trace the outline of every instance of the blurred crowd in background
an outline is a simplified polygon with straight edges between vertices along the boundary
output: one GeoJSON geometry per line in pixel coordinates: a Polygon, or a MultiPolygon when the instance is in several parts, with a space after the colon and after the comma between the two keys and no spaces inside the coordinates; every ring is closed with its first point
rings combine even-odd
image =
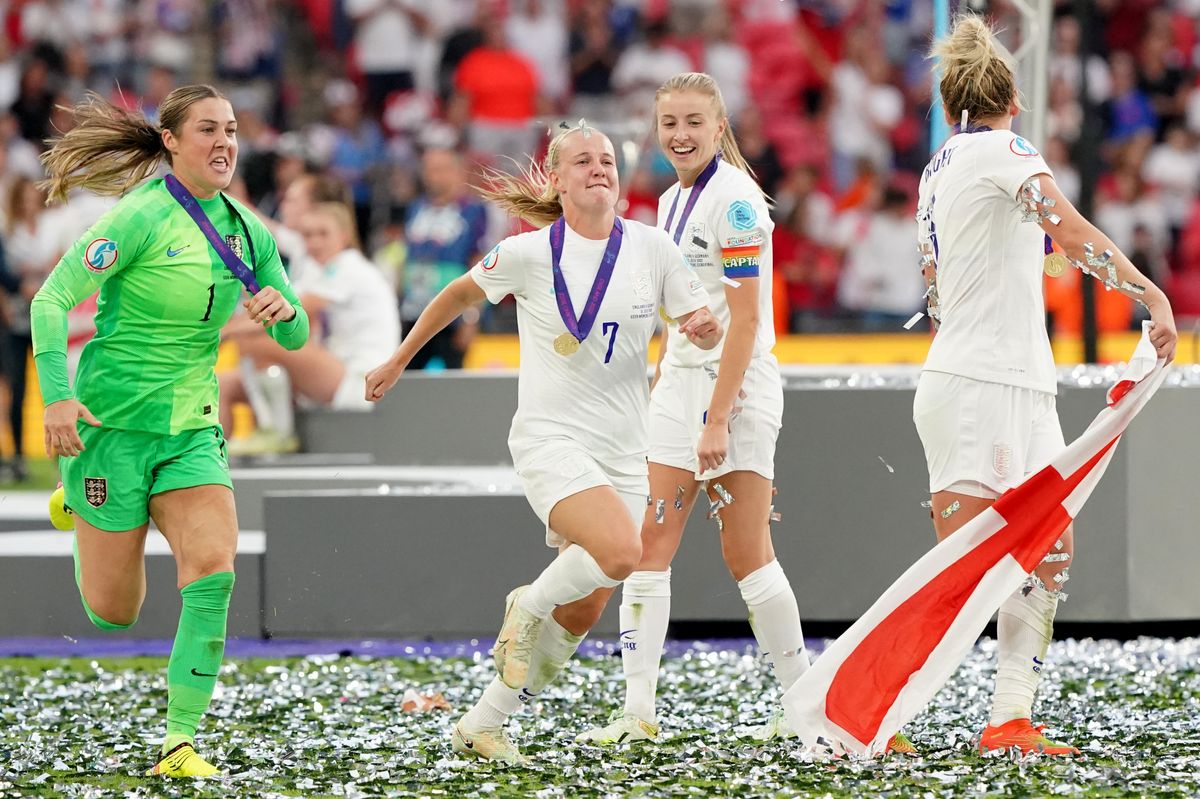
{"type": "MultiPolygon", "coordinates": [[[[678,71],[710,72],[720,84],[740,146],[775,205],[776,325],[780,332],[902,331],[901,323],[922,305],[913,217],[917,179],[929,156],[931,2],[925,0],[155,0],[0,0],[0,240],[4,247],[5,363],[18,408],[29,344],[28,300],[65,248],[107,205],[99,198],[79,196],[62,208],[45,208],[37,186],[45,140],[73,124],[67,107],[91,92],[154,117],[158,103],[175,85],[212,81],[231,98],[239,120],[240,164],[234,191],[272,220],[285,216],[289,189],[308,174],[343,185],[363,250],[395,289],[397,312],[407,326],[441,287],[468,268],[515,224],[472,197],[481,164],[511,171],[538,153],[559,121],[585,118],[612,136],[625,163],[623,215],[654,224],[658,194],[675,180],[652,135],[652,102],[656,86],[678,71]]],[[[1084,136],[1100,135],[1094,219],[1171,297],[1178,317],[1200,317],[1200,90],[1200,0],[1095,0],[1099,36],[1085,62],[1072,2],[1055,5],[1045,157],[1068,196],[1077,199],[1082,180],[1073,160],[1084,136]],[[1099,111],[1098,130],[1084,130],[1083,83],[1099,111]]],[[[1048,322],[1056,333],[1079,330],[1078,273],[1048,285],[1048,322]]],[[[476,324],[451,329],[426,358],[431,366],[458,367],[476,324]]],[[[1125,329],[1137,321],[1128,303],[1100,296],[1100,329],[1125,329]]],[[[485,332],[515,331],[513,308],[500,305],[477,320],[485,332]]],[[[985,9],[1011,36],[1021,28],[1017,10],[1002,0],[992,0],[985,9]]]]}

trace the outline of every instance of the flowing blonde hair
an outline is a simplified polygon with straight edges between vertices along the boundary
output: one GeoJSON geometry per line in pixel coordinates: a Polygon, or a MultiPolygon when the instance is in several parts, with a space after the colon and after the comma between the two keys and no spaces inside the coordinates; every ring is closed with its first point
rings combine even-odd
{"type": "Polygon", "coordinates": [[[654,125],[657,130],[658,119],[657,108],[658,102],[663,96],[676,92],[693,92],[705,95],[712,99],[718,120],[725,120],[725,125],[718,146],[723,159],[756,180],[757,177],[741,152],[728,119],[727,110],[721,91],[715,79],[706,73],[696,72],[688,72],[675,74],[658,88],[655,95],[655,114],[654,125]]]}
{"type": "Polygon", "coordinates": [[[577,125],[564,129],[551,139],[545,157],[541,163],[533,161],[514,175],[490,168],[481,170],[485,185],[476,189],[480,196],[508,212],[539,228],[546,227],[558,219],[563,213],[561,198],[557,189],[553,187],[550,176],[559,166],[563,141],[573,133],[582,132],[586,135],[603,134],[594,127],[577,125]]]}
{"type": "Polygon", "coordinates": [[[192,85],[175,89],[165,97],[159,107],[160,124],[156,125],[139,112],[122,109],[91,92],[71,110],[78,124],[61,137],[47,142],[52,146],[41,156],[48,178],[39,185],[48,192],[50,201],[65,200],[72,189],[81,187],[102,195],[121,195],[151,175],[162,161],[171,162],[171,156],[162,141],[162,130],[169,130],[177,136],[190,108],[196,102],[211,98],[226,99],[217,89],[208,85],[192,85]]]}
{"type": "Polygon", "coordinates": [[[963,112],[967,112],[968,120],[1007,115],[1010,104],[1016,99],[1019,108],[1025,109],[1018,94],[1012,56],[997,39],[993,31],[984,20],[973,14],[963,14],[956,18],[951,32],[933,45],[930,55],[935,58],[942,71],[939,87],[943,103],[951,119],[958,121],[963,112]]]}

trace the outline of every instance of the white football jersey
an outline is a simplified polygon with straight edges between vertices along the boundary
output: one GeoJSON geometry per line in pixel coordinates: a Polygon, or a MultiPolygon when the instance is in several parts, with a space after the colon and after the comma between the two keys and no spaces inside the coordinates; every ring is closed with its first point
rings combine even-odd
{"type": "Polygon", "coordinates": [[[342,362],[351,373],[368,371],[389,358],[400,344],[399,310],[396,295],[379,269],[359,251],[351,248],[341,252],[323,266],[312,263],[296,290],[300,294],[312,294],[328,302],[321,312],[325,325],[323,345],[342,362]]]}
{"type": "MultiPolygon", "coordinates": [[[[758,299],[760,318],[753,358],[769,354],[775,345],[772,294],[772,233],[774,225],[761,190],[750,176],[724,161],[720,161],[717,170],[699,196],[681,232],[679,245],[688,264],[699,277],[710,298],[710,309],[728,332],[730,316],[723,277],[735,281],[758,276],[758,299]]],[[[666,360],[676,366],[699,366],[720,361],[724,340],[710,352],[700,349],[679,333],[677,325],[670,325],[666,360]]],[[[695,187],[681,188],[677,182],[660,197],[658,209],[658,227],[666,228],[673,203],[675,211],[668,233],[673,238],[679,226],[685,205],[695,187]]]]}
{"type": "Polygon", "coordinates": [[[1044,233],[1034,221],[1023,221],[1019,191],[1028,178],[1052,172],[1030,142],[1008,130],[989,130],[952,136],[925,168],[920,184],[918,218],[919,241],[930,245],[937,260],[936,279],[941,321],[923,369],[1051,393],[1057,390],[1054,362],[1045,323],[1043,284],[1044,233]]]}
{"type": "MultiPolygon", "coordinates": [[[[558,310],[553,283],[549,227],[506,238],[469,272],[493,304],[512,294],[517,302],[520,351],[518,406],[509,435],[510,450],[517,463],[548,439],[566,439],[579,444],[607,469],[618,474],[645,475],[648,444],[648,408],[647,351],[657,323],[659,308],[674,317],[705,307],[710,301],[699,280],[685,265],[678,249],[663,232],[632,220],[623,220],[624,232],[619,254],[592,329],[575,354],[563,357],[554,350],[553,341],[568,331],[558,310]]],[[[608,242],[584,238],[565,226],[561,270],[577,317],[583,311],[608,242]]]]}

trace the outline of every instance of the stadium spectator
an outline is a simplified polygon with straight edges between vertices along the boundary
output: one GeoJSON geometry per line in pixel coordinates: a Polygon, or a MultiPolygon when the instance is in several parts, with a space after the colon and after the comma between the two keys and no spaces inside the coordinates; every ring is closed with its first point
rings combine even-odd
{"type": "Polygon", "coordinates": [[[737,120],[734,128],[742,153],[753,172],[757,181],[766,195],[773,198],[778,190],[784,171],[777,149],[767,136],[765,131],[761,112],[754,105],[746,105],[737,117],[731,110],[731,118],[737,120]]]}
{"type": "Polygon", "coordinates": [[[505,24],[508,40],[514,50],[525,58],[535,69],[541,93],[556,109],[561,109],[569,94],[568,37],[562,0],[519,0],[510,4],[510,12],[505,24]]]}
{"type": "Polygon", "coordinates": [[[910,197],[903,191],[888,186],[883,192],[877,208],[867,215],[863,227],[859,229],[847,251],[846,264],[841,274],[837,294],[840,305],[855,316],[864,330],[870,332],[899,331],[904,323],[920,308],[925,288],[916,251],[911,245],[916,228],[913,218],[910,197]]]}
{"type": "Polygon", "coordinates": [[[328,125],[320,131],[327,170],[350,187],[360,239],[370,233],[375,184],[383,168],[386,157],[385,141],[379,123],[365,114],[357,89],[349,81],[337,80],[325,86],[324,97],[328,110],[328,125]]]}
{"type": "Polygon", "coordinates": [[[665,16],[645,21],[640,29],[641,39],[625,49],[618,58],[612,74],[612,84],[621,99],[625,113],[634,118],[640,118],[648,107],[652,107],[656,90],[674,75],[691,71],[692,65],[685,53],[669,41],[669,27],[665,16]]]}
{"type": "Polygon", "coordinates": [[[789,311],[789,331],[795,333],[824,332],[830,328],[829,321],[834,315],[839,270],[839,261],[836,255],[813,236],[812,203],[801,201],[792,204],[782,223],[775,227],[772,238],[776,271],[783,277],[789,311]]]}
{"type": "Polygon", "coordinates": [[[28,361],[32,346],[30,303],[63,251],[58,230],[50,222],[45,208],[46,194],[30,179],[20,176],[9,187],[6,199],[7,223],[5,234],[5,246],[8,268],[19,283],[19,289],[8,296],[6,309],[9,323],[9,335],[6,342],[8,352],[4,362],[9,370],[7,376],[11,394],[9,420],[17,452],[9,465],[16,480],[24,480],[27,476],[24,458],[24,406],[28,361]]]}
{"type": "Polygon", "coordinates": [[[366,81],[366,106],[371,113],[378,115],[389,93],[399,91],[410,91],[416,87],[415,74],[421,34],[426,30],[428,23],[421,0],[344,0],[343,8],[354,22],[354,42],[355,65],[366,81]]]}
{"type": "Polygon", "coordinates": [[[1125,52],[1117,52],[1111,58],[1112,94],[1105,107],[1108,124],[1106,140],[1110,163],[1127,167],[1139,164],[1155,139],[1158,120],[1149,96],[1138,87],[1135,63],[1131,55],[1125,52]]]}
{"type": "Polygon", "coordinates": [[[620,53],[620,44],[616,36],[608,14],[608,3],[604,0],[586,0],[581,11],[577,12],[570,30],[569,43],[572,95],[571,114],[602,123],[618,115],[613,100],[613,72],[620,53]]]}
{"type": "Polygon", "coordinates": [[[1151,186],[1156,187],[1171,234],[1172,247],[1177,242],[1188,213],[1200,190],[1200,153],[1197,149],[1195,137],[1178,121],[1166,129],[1164,141],[1151,149],[1142,168],[1142,176],[1151,186]]]}
{"type": "Polygon", "coordinates": [[[469,149],[480,158],[493,162],[501,156],[519,160],[533,153],[542,130],[532,123],[540,108],[539,85],[535,69],[527,59],[509,46],[504,26],[497,24],[484,26],[482,44],[465,57],[455,73],[454,83],[456,92],[450,112],[451,119],[465,129],[469,149]]]}
{"type": "MultiPolygon", "coordinates": [[[[401,318],[404,330],[409,330],[432,299],[455,279],[466,273],[483,254],[487,234],[488,218],[486,206],[470,194],[466,166],[460,153],[445,149],[430,149],[422,156],[422,180],[424,191],[409,207],[405,224],[407,254],[401,280],[401,318]]],[[[478,328],[478,315],[458,319],[439,332],[412,357],[409,369],[424,369],[431,366],[461,369],[466,351],[478,328]]]]}
{"type": "Polygon", "coordinates": [[[1156,263],[1165,257],[1170,245],[1170,235],[1166,208],[1161,196],[1147,187],[1140,174],[1134,169],[1125,168],[1116,172],[1113,176],[1111,191],[1099,195],[1095,215],[1097,226],[1101,226],[1117,246],[1126,253],[1134,250],[1134,232],[1137,227],[1143,227],[1148,234],[1149,260],[1156,263]]]}
{"type": "MultiPolygon", "coordinates": [[[[393,294],[379,270],[361,252],[353,214],[349,206],[341,203],[321,203],[303,217],[301,225],[306,251],[317,267],[294,286],[315,321],[313,341],[299,350],[284,350],[269,338],[255,320],[244,317],[231,321],[222,332],[227,339],[237,342],[240,351],[260,366],[277,366],[287,371],[298,399],[309,404],[341,410],[362,410],[369,407],[363,397],[363,383],[366,372],[394,350],[400,339],[399,320],[393,294]]],[[[221,376],[221,425],[228,431],[232,426],[232,404],[250,400],[240,372],[227,372],[221,376]]]]}
{"type": "Polygon", "coordinates": [[[892,152],[889,137],[894,128],[899,124],[904,107],[902,93],[889,82],[890,65],[865,28],[855,27],[846,32],[844,59],[835,66],[832,73],[829,126],[837,134],[831,137],[832,153],[832,177],[837,191],[846,190],[855,179],[856,165],[860,159],[869,159],[878,170],[888,170],[891,165],[892,152]]]}
{"type": "MultiPolygon", "coordinates": [[[[736,38],[737,28],[732,25],[727,10],[718,6],[708,10],[703,19],[702,30],[704,38],[700,69],[711,76],[722,88],[730,118],[738,121],[737,134],[745,152],[746,134],[743,130],[744,117],[753,107],[749,83],[750,59],[746,49],[736,38]]],[[[768,194],[772,193],[753,160],[746,158],[754,166],[760,184],[768,194]]]]}

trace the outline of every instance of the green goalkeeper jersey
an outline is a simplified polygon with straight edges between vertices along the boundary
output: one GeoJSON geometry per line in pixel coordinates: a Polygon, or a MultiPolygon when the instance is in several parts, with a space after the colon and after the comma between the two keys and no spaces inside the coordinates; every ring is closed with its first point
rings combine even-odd
{"type": "MultiPolygon", "coordinates": [[[[181,431],[217,425],[218,391],[215,368],[221,331],[245,295],[242,283],[230,272],[194,221],[169,193],[162,179],[153,179],[132,191],[90,228],[61,259],[31,304],[34,355],[46,404],[75,396],[107,427],[173,435],[181,431]],[[67,312],[99,289],[95,336],[83,348],[73,394],[66,373],[67,312]]],[[[253,213],[232,199],[228,201],[241,217],[237,218],[220,194],[210,200],[197,200],[221,236],[256,275],[260,287],[273,286],[297,309],[294,319],[268,327],[269,334],[287,349],[299,349],[308,338],[309,321],[286,277],[273,237],[253,213]]]]}

